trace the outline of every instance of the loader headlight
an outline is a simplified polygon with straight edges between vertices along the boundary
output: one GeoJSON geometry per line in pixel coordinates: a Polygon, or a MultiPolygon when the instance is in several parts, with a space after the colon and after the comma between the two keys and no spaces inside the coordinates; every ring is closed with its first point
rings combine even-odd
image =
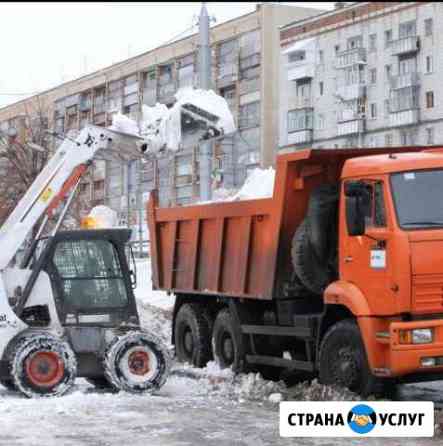
{"type": "Polygon", "coordinates": [[[401,344],[427,344],[433,342],[433,337],[434,329],[430,328],[423,328],[421,329],[405,330],[401,330],[399,334],[399,340],[401,344]]]}

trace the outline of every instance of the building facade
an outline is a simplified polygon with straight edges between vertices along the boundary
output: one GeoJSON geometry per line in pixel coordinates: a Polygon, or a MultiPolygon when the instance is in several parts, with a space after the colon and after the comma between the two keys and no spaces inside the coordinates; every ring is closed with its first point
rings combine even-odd
{"type": "MultiPolygon", "coordinates": [[[[279,89],[279,26],[317,13],[319,9],[267,4],[258,6],[254,12],[213,27],[211,31],[213,89],[226,98],[233,113],[239,130],[235,136],[225,139],[214,147],[213,169],[214,185],[221,184],[227,188],[235,188],[241,185],[249,170],[257,166],[269,166],[274,161],[278,139],[279,89]]],[[[0,109],[0,130],[7,132],[9,127],[16,126],[21,116],[34,114],[38,110],[44,110],[47,115],[49,127],[61,135],[77,132],[89,123],[105,126],[111,125],[113,114],[121,112],[137,120],[143,104],[153,105],[157,102],[172,105],[177,89],[188,86],[198,86],[197,65],[198,35],[187,37],[55,88],[33,97],[0,109]]],[[[149,191],[156,187],[159,191],[160,202],[162,206],[187,204],[199,199],[199,148],[194,147],[182,152],[123,165],[111,162],[96,162],[92,174],[81,184],[80,195],[91,205],[106,204],[119,213],[121,224],[137,227],[138,238],[145,238],[144,207],[149,191]]]]}
{"type": "Polygon", "coordinates": [[[436,2],[357,2],[347,6],[340,5],[334,10],[284,26],[281,30],[280,113],[280,131],[279,144],[283,152],[306,147],[319,147],[328,148],[439,144],[443,143],[443,88],[439,78],[443,72],[443,36],[438,32],[443,21],[443,4],[436,2]]]}

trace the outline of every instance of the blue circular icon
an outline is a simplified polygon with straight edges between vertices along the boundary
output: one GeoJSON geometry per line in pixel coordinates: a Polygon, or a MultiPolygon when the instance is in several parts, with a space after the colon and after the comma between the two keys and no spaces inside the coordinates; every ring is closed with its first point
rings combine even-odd
{"type": "Polygon", "coordinates": [[[374,410],[369,406],[362,404],[353,407],[348,415],[347,421],[350,428],[355,432],[359,434],[364,434],[368,433],[373,430],[376,424],[376,414],[374,410]]]}

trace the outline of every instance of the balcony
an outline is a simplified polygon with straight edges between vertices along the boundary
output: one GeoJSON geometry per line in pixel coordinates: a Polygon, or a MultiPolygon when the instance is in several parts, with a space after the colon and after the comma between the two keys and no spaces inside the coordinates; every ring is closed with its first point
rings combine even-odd
{"type": "Polygon", "coordinates": [[[337,116],[337,122],[340,123],[357,120],[362,118],[361,117],[357,111],[352,108],[345,108],[343,109],[338,111],[337,116]]]}
{"type": "Polygon", "coordinates": [[[343,69],[355,65],[366,64],[366,49],[361,47],[356,48],[337,53],[335,63],[335,69],[343,69]]]}
{"type": "Polygon", "coordinates": [[[402,110],[404,111],[393,112],[389,114],[389,127],[397,127],[417,124],[419,121],[419,109],[415,108],[416,109],[402,110]]]}
{"type": "Polygon", "coordinates": [[[361,133],[365,131],[365,123],[364,119],[359,118],[361,119],[357,119],[349,121],[342,122],[338,122],[337,127],[337,136],[341,136],[354,134],[361,133]]]}
{"type": "Polygon", "coordinates": [[[336,94],[342,101],[346,101],[360,98],[366,96],[366,85],[362,83],[354,83],[356,84],[338,86],[336,94]]]}
{"type": "Polygon", "coordinates": [[[391,76],[389,79],[390,84],[390,88],[393,90],[401,89],[402,88],[418,86],[419,84],[419,73],[415,72],[406,73],[395,76],[391,76]]]}
{"type": "Polygon", "coordinates": [[[154,106],[156,103],[157,96],[157,92],[156,88],[151,88],[149,89],[144,89],[143,94],[143,104],[145,104],[149,106],[154,106]]]}
{"type": "Polygon", "coordinates": [[[311,143],[313,139],[313,134],[312,129],[303,129],[305,130],[301,130],[289,133],[288,134],[287,140],[288,144],[302,144],[311,143]]]}
{"type": "Polygon", "coordinates": [[[313,78],[315,74],[315,66],[313,62],[308,62],[304,60],[297,62],[289,63],[286,65],[287,73],[287,77],[289,81],[297,80],[313,78]]]}
{"type": "Polygon", "coordinates": [[[419,49],[419,37],[415,35],[406,37],[391,42],[391,55],[401,55],[409,53],[417,52],[419,49]]]}
{"type": "Polygon", "coordinates": [[[295,97],[288,100],[288,109],[301,109],[305,108],[309,109],[313,108],[313,102],[311,97],[295,97]]]}
{"type": "Polygon", "coordinates": [[[219,70],[217,80],[217,84],[220,89],[228,85],[235,83],[238,79],[238,74],[239,70],[238,67],[238,63],[231,63],[229,64],[224,64],[219,66],[219,70]]]}

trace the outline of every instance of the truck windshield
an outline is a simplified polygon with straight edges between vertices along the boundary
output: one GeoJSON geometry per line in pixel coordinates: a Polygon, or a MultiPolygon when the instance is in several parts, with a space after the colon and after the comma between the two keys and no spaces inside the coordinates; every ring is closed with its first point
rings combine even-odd
{"type": "Polygon", "coordinates": [[[393,196],[397,214],[398,222],[401,227],[407,229],[432,228],[443,227],[443,197],[442,193],[443,185],[443,169],[436,170],[429,170],[413,171],[391,174],[391,183],[393,191],[393,196]]]}

